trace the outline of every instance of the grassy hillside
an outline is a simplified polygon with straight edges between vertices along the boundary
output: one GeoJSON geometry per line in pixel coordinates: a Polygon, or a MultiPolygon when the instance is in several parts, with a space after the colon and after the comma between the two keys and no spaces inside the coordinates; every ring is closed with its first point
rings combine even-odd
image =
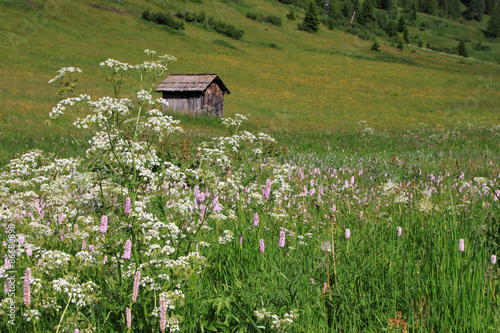
{"type": "MultiPolygon", "coordinates": [[[[102,79],[106,73],[96,65],[109,57],[135,65],[144,59],[144,48],[175,55],[179,60],[171,65],[170,71],[177,73],[217,72],[232,93],[225,100],[225,114],[250,114],[250,125],[267,132],[286,130],[301,131],[347,132],[357,130],[359,121],[366,121],[373,129],[403,129],[422,123],[445,126],[460,123],[499,124],[498,102],[500,98],[500,67],[496,64],[454,57],[406,46],[403,52],[381,39],[381,52],[370,51],[372,43],[339,31],[331,31],[323,27],[315,34],[297,31],[297,22],[301,22],[304,14],[297,9],[297,21],[286,20],[289,7],[274,1],[250,0],[240,2],[207,0],[192,2],[149,0],[119,1],[72,1],[44,0],[19,2],[8,0],[0,0],[0,33],[7,38],[0,39],[0,99],[0,158],[3,163],[17,153],[36,146],[68,149],[66,132],[45,123],[49,111],[58,102],[57,87],[47,84],[61,66],[77,66],[83,70],[80,80],[80,91],[96,95],[110,94],[111,90],[102,79]],[[200,11],[246,31],[241,40],[234,40],[187,22],[184,31],[173,31],[141,20],[143,10],[173,12],[187,10],[194,12],[200,11]],[[277,27],[246,19],[248,10],[282,17],[283,26],[277,27]]],[[[418,25],[410,28],[410,35],[420,34],[421,39],[433,45],[456,45],[457,34],[466,34],[481,38],[478,28],[444,20],[440,24],[434,23],[435,18],[419,15],[418,25]],[[427,22],[427,31],[418,31],[420,22],[427,22]]],[[[485,42],[492,45],[492,50],[476,54],[490,61],[498,61],[498,43],[485,42]]],[[[132,94],[135,89],[132,76],[127,93],[132,94]]]]}

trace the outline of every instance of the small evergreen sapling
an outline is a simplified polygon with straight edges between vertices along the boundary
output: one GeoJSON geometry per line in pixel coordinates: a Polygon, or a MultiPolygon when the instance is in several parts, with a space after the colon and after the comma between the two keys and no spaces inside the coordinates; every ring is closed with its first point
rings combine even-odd
{"type": "Polygon", "coordinates": [[[303,23],[298,25],[299,30],[305,31],[308,32],[315,32],[319,31],[320,21],[318,16],[317,7],[314,2],[311,2],[305,15],[303,23]]]}
{"type": "Polygon", "coordinates": [[[464,57],[468,58],[468,54],[466,46],[464,41],[462,40],[461,40],[458,45],[457,50],[458,55],[464,57]]]}

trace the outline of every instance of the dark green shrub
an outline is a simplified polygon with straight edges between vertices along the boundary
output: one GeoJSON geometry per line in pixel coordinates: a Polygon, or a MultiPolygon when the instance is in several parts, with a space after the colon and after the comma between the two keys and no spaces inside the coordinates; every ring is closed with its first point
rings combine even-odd
{"type": "Polygon", "coordinates": [[[268,23],[277,26],[281,26],[282,24],[281,18],[273,15],[269,15],[266,20],[267,20],[268,23]]]}
{"type": "Polygon", "coordinates": [[[290,11],[290,13],[286,15],[287,19],[291,20],[295,20],[296,18],[294,14],[294,10],[293,7],[290,11]]]}
{"type": "Polygon", "coordinates": [[[340,25],[340,21],[333,19],[335,18],[329,17],[325,17],[322,19],[322,23],[330,30],[334,30],[334,28],[339,26],[340,25]]]}
{"type": "Polygon", "coordinates": [[[371,50],[376,51],[380,51],[380,46],[376,39],[375,38],[374,43],[371,48],[371,50]]]}
{"type": "Polygon", "coordinates": [[[472,48],[476,51],[488,51],[492,48],[490,46],[486,45],[482,45],[480,41],[476,43],[478,44],[472,44],[472,48]]]}
{"type": "Polygon", "coordinates": [[[196,23],[197,22],[201,24],[203,24],[204,23],[206,19],[206,15],[204,11],[202,11],[197,15],[196,19],[196,23]]]}
{"type": "Polygon", "coordinates": [[[185,29],[184,23],[176,21],[172,16],[158,12],[156,13],[150,13],[149,11],[145,11],[142,15],[142,18],[147,21],[150,21],[159,25],[164,25],[168,27],[172,28],[176,30],[181,30],[185,29]]]}
{"type": "Polygon", "coordinates": [[[240,29],[238,29],[234,26],[230,24],[227,24],[221,21],[217,20],[216,20],[212,17],[210,17],[207,23],[209,27],[213,29],[217,32],[226,36],[237,40],[242,38],[244,31],[240,29]]]}
{"type": "Polygon", "coordinates": [[[465,42],[463,41],[464,40],[460,41],[457,48],[457,52],[459,56],[466,57],[466,58],[468,57],[468,53],[465,42]]]}
{"type": "Polygon", "coordinates": [[[257,20],[258,16],[258,14],[256,13],[248,12],[247,14],[247,18],[254,20],[257,20]]]}

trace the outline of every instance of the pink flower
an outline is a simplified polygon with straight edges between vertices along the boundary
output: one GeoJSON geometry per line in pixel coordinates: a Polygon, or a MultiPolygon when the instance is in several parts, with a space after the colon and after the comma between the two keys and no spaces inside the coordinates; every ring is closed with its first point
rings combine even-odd
{"type": "Polygon", "coordinates": [[[105,215],[103,215],[101,219],[100,228],[100,232],[104,234],[105,233],[107,232],[108,220],[107,216],[105,215]]]}
{"type": "Polygon", "coordinates": [[[26,251],[28,257],[31,257],[32,255],[32,248],[30,247],[28,247],[26,251]]]}
{"type": "Polygon", "coordinates": [[[131,250],[132,244],[131,240],[127,240],[125,246],[124,254],[122,259],[129,260],[131,256],[131,250]]]}
{"type": "Polygon", "coordinates": [[[4,283],[4,293],[7,294],[9,293],[10,285],[10,278],[7,278],[4,283]]]}
{"type": "Polygon", "coordinates": [[[497,260],[497,259],[496,255],[492,255],[491,258],[491,262],[494,266],[496,264],[497,260]]]}
{"type": "Polygon", "coordinates": [[[397,226],[397,236],[400,237],[401,237],[402,233],[402,228],[403,227],[397,226]]]}
{"type": "Polygon", "coordinates": [[[253,219],[253,223],[254,227],[257,227],[259,223],[259,217],[258,213],[255,213],[253,219]]]}
{"type": "Polygon", "coordinates": [[[4,265],[5,270],[7,270],[11,269],[12,266],[11,265],[9,260],[7,256],[5,256],[4,265]]]}
{"type": "Polygon", "coordinates": [[[285,246],[285,239],[286,235],[284,231],[280,231],[279,247],[282,248],[285,246]]]}
{"type": "Polygon", "coordinates": [[[322,294],[325,294],[327,287],[327,283],[325,282],[322,290],[322,294]]]}
{"type": "Polygon", "coordinates": [[[271,180],[269,179],[266,180],[266,185],[264,190],[263,191],[263,197],[266,201],[269,200],[270,196],[271,188],[271,180]]]}
{"type": "Polygon", "coordinates": [[[130,212],[131,202],[131,201],[130,197],[127,197],[125,201],[125,208],[124,206],[125,215],[127,215],[128,216],[130,212]]]}
{"type": "Polygon", "coordinates": [[[126,319],[127,327],[130,331],[131,327],[131,312],[130,308],[126,308],[126,319]]]}
{"type": "Polygon", "coordinates": [[[259,241],[259,249],[260,253],[264,253],[265,249],[264,241],[265,240],[261,239],[259,241]]]}
{"type": "Polygon", "coordinates": [[[460,252],[464,252],[464,239],[460,239],[459,242],[459,250],[460,252]]]}
{"type": "Polygon", "coordinates": [[[139,286],[140,282],[140,278],[141,274],[140,271],[137,271],[134,279],[133,288],[132,302],[136,302],[138,294],[139,286]]]}
{"type": "Polygon", "coordinates": [[[160,328],[161,332],[164,332],[166,327],[166,300],[163,298],[161,298],[160,301],[160,328]]]}
{"type": "Polygon", "coordinates": [[[345,232],[345,238],[348,239],[351,237],[350,230],[351,229],[346,229],[345,232]]]}
{"type": "Polygon", "coordinates": [[[30,268],[27,268],[25,272],[25,276],[23,288],[23,297],[24,303],[29,309],[30,305],[30,292],[31,276],[31,272],[30,268]]]}
{"type": "Polygon", "coordinates": [[[243,238],[243,234],[240,235],[239,244],[242,245],[243,238]]]}

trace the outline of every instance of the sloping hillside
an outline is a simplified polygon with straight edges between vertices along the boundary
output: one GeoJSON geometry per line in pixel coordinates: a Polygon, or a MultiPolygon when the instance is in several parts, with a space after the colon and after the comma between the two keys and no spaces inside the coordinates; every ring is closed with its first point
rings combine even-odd
{"type": "MultiPolygon", "coordinates": [[[[271,0],[222,1],[206,0],[181,2],[156,0],[86,1],[33,0],[22,2],[2,0],[0,4],[0,33],[7,38],[0,39],[0,99],[0,137],[2,149],[1,160],[9,158],[14,152],[37,146],[52,135],[52,144],[67,136],[60,130],[45,123],[48,113],[58,100],[57,87],[47,84],[61,66],[77,66],[83,70],[80,80],[80,91],[96,95],[111,94],[110,88],[102,79],[105,73],[97,64],[109,57],[133,64],[144,60],[144,48],[176,56],[179,60],[171,64],[170,71],[176,73],[218,73],[232,93],[226,97],[225,112],[229,115],[237,113],[250,114],[251,125],[264,131],[295,130],[350,131],[358,128],[358,121],[367,121],[371,127],[380,129],[403,128],[416,124],[499,123],[498,102],[500,98],[500,68],[495,64],[455,57],[408,46],[401,50],[391,46],[389,41],[380,37],[381,52],[370,50],[373,43],[337,30],[329,30],[323,25],[317,33],[309,33],[296,29],[304,16],[304,10],[295,8],[296,20],[286,19],[291,7],[271,0]],[[232,39],[193,23],[185,23],[185,30],[177,31],[145,21],[140,16],[145,11],[171,13],[189,11],[195,13],[205,12],[207,16],[231,24],[245,32],[240,40],[232,39]],[[249,11],[281,17],[282,27],[256,22],[246,17],[249,11]]],[[[451,42],[454,29],[438,32],[431,44],[451,42]]],[[[420,34],[433,34],[432,17],[420,15],[429,28],[420,34]]],[[[477,28],[445,20],[446,25],[472,31],[477,28]]],[[[131,94],[139,89],[131,84],[126,92],[131,94]]],[[[488,41],[494,47],[490,53],[495,54],[497,45],[488,41]]]]}

